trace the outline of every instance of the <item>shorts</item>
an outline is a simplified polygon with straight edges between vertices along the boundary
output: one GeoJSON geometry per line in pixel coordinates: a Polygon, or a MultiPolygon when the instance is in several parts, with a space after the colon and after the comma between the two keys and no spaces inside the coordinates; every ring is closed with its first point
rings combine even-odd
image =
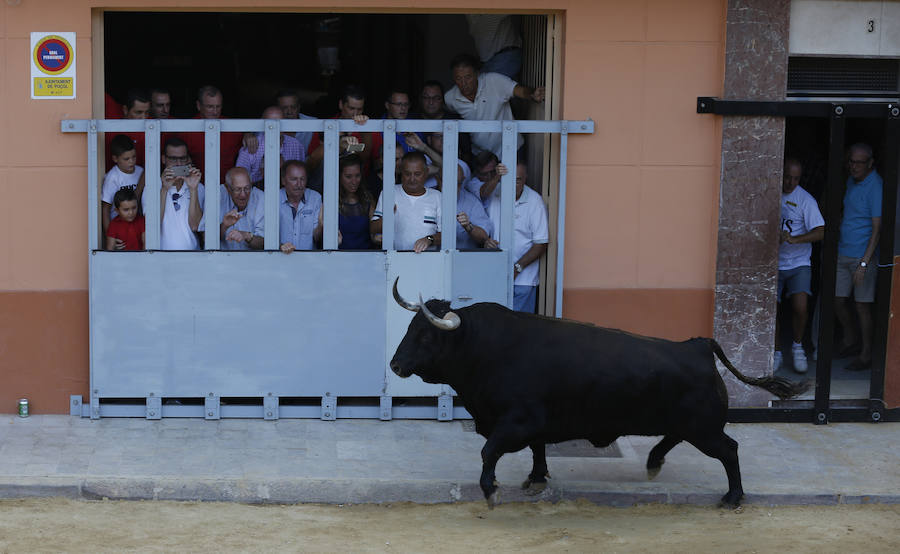
{"type": "Polygon", "coordinates": [[[777,292],[777,300],[780,304],[783,295],[789,297],[798,293],[804,293],[811,295],[811,266],[801,266],[791,269],[778,271],[777,292]]]}
{"type": "Polygon", "coordinates": [[[518,285],[514,285],[513,310],[530,313],[535,313],[537,295],[536,294],[537,286],[518,285]]]}
{"type": "Polygon", "coordinates": [[[874,302],[877,276],[877,267],[875,263],[870,263],[866,269],[864,279],[862,284],[855,287],[852,278],[854,273],[859,265],[859,259],[855,257],[841,256],[839,254],[837,263],[835,296],[840,297],[849,297],[852,289],[854,300],[857,302],[868,303],[874,302]]]}

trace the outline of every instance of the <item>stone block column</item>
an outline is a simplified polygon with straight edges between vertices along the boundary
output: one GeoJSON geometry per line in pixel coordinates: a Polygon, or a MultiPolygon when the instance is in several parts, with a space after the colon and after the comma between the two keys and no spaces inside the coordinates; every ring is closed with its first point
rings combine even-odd
{"type": "MultiPolygon", "coordinates": [[[[751,376],[771,375],[776,309],[777,261],[785,122],[783,118],[769,117],[725,116],[723,123],[714,327],[715,338],[738,369],[751,376]]],[[[784,100],[786,91],[790,0],[729,0],[727,14],[724,98],[750,100],[784,100]]],[[[771,395],[761,389],[744,385],[725,370],[731,407],[766,406],[771,395]]]]}

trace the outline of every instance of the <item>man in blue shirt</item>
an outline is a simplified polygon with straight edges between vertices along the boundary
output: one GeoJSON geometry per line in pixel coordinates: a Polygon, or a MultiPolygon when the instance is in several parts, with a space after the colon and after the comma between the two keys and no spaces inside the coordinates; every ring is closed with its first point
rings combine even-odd
{"type": "Polygon", "coordinates": [[[322,197],[318,192],[307,188],[307,169],[305,163],[295,160],[291,160],[284,163],[281,170],[281,185],[279,208],[279,238],[281,251],[288,254],[296,250],[312,250],[322,239],[322,197]]]}
{"type": "Polygon", "coordinates": [[[858,143],[850,146],[848,161],[849,174],[843,204],[843,214],[840,227],[836,281],[836,314],[843,329],[843,341],[837,350],[839,358],[859,354],[846,368],[852,372],[871,368],[873,326],[872,305],[874,301],[877,269],[877,248],[881,223],[882,179],[875,170],[872,148],[866,144],[858,143]],[[859,331],[855,327],[849,305],[849,297],[852,290],[859,323],[859,331]]]}

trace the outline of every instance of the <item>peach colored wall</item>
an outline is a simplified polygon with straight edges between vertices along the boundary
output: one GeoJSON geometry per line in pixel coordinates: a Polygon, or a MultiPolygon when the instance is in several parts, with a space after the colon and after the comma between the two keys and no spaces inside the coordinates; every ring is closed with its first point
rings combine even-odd
{"type": "MultiPolygon", "coordinates": [[[[570,140],[568,234],[565,288],[713,288],[720,136],[716,118],[698,116],[694,109],[696,96],[719,94],[722,86],[725,0],[649,0],[638,2],[500,0],[490,4],[495,10],[562,10],[565,17],[563,118],[593,118],[597,123],[595,136],[576,136],[570,140]]],[[[3,65],[0,165],[3,201],[2,219],[12,234],[4,233],[0,290],[83,289],[87,287],[84,136],[59,133],[59,119],[91,116],[91,6],[125,9],[168,8],[245,9],[255,3],[243,1],[49,1],[23,0],[17,5],[0,4],[0,59],[3,65]],[[30,30],[70,30],[78,33],[78,100],[31,101],[28,92],[30,30]],[[59,217],[59,226],[76,231],[23,236],[29,211],[19,209],[30,187],[42,187],[55,198],[50,215],[59,217]],[[28,246],[34,243],[55,246],[51,257],[28,246]]],[[[361,1],[344,0],[337,5],[360,10],[391,7],[406,11],[422,11],[423,2],[393,0],[361,1]]],[[[473,11],[485,6],[478,1],[428,1],[429,11],[473,11]]],[[[270,1],[265,4],[275,9],[336,9],[321,2],[270,1]]]]}
{"type": "MultiPolygon", "coordinates": [[[[603,0],[494,0],[489,7],[499,12],[559,13],[564,18],[562,118],[595,120],[595,135],[570,137],[564,313],[607,325],[671,337],[707,334],[711,325],[716,245],[720,140],[719,119],[695,114],[696,96],[722,94],[726,0],[646,0],[630,2],[603,0]],[[645,309],[655,310],[656,324],[636,316],[645,309]]],[[[91,118],[92,82],[91,49],[91,9],[258,11],[254,1],[20,0],[17,5],[0,2],[0,267],[0,306],[27,313],[32,340],[23,340],[15,316],[0,319],[0,345],[27,373],[0,364],[0,412],[9,412],[14,392],[8,386],[27,389],[53,382],[53,400],[46,401],[47,411],[64,411],[68,394],[87,394],[88,348],[78,349],[72,341],[86,340],[87,304],[70,298],[86,298],[88,276],[85,136],[60,133],[60,120],[91,118]],[[78,100],[33,101],[28,96],[30,31],[76,31],[77,37],[78,100]],[[48,308],[66,348],[41,349],[42,316],[48,308]],[[34,225],[34,199],[38,194],[53,200],[42,202],[39,217],[53,226],[34,225]]],[[[328,11],[475,12],[486,4],[471,0],[347,0],[323,2],[267,0],[265,10],[328,11]]]]}

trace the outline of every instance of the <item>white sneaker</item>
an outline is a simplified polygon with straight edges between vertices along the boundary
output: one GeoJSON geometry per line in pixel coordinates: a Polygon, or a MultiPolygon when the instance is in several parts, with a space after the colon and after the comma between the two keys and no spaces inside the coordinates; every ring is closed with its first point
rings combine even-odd
{"type": "Polygon", "coordinates": [[[783,355],[780,350],[775,350],[773,360],[774,360],[773,367],[773,371],[778,371],[782,367],[783,355]]]}
{"type": "Polygon", "coordinates": [[[792,351],[794,371],[801,374],[807,372],[808,366],[807,357],[802,345],[794,344],[792,347],[792,351]]]}

